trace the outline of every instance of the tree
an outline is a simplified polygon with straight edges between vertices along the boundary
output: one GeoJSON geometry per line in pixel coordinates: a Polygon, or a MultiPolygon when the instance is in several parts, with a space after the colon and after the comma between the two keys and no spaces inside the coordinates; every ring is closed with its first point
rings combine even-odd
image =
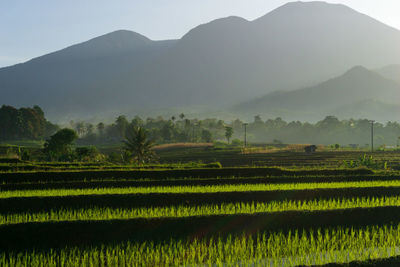
{"type": "Polygon", "coordinates": [[[182,121],[185,117],[184,113],[181,113],[179,116],[182,121]]]}
{"type": "Polygon", "coordinates": [[[124,141],[123,142],[125,151],[129,152],[133,160],[140,164],[143,164],[152,160],[155,158],[155,152],[151,149],[154,145],[153,141],[148,139],[147,133],[144,128],[140,127],[132,127],[127,133],[124,141]]]}
{"type": "Polygon", "coordinates": [[[99,154],[99,153],[96,147],[92,146],[87,146],[89,147],[77,147],[75,150],[76,155],[78,160],[81,161],[91,161],[96,160],[96,158],[99,154]]]}
{"type": "Polygon", "coordinates": [[[94,130],[94,128],[93,124],[89,123],[87,123],[86,126],[87,133],[85,134],[90,135],[92,135],[94,130]]]}
{"type": "Polygon", "coordinates": [[[0,107],[0,140],[9,140],[28,139],[32,139],[36,140],[40,139],[44,137],[46,132],[46,126],[47,122],[44,116],[44,114],[40,107],[36,106],[32,108],[23,108],[17,109],[11,106],[6,106],[4,105],[0,107]]]}
{"type": "Polygon", "coordinates": [[[80,122],[76,123],[76,124],[75,128],[79,137],[83,137],[85,135],[86,131],[86,127],[84,122],[80,122]]]}
{"type": "Polygon", "coordinates": [[[212,142],[212,135],[210,131],[205,129],[203,129],[201,133],[201,137],[203,141],[208,143],[212,142]]]}
{"type": "Polygon", "coordinates": [[[255,124],[259,124],[263,123],[263,122],[260,115],[256,115],[255,117],[254,115],[254,122],[255,124]]]}
{"type": "Polygon", "coordinates": [[[228,126],[226,126],[225,129],[225,136],[227,139],[228,143],[228,145],[233,134],[233,128],[228,126]]]}
{"type": "Polygon", "coordinates": [[[135,116],[133,120],[132,118],[131,125],[133,127],[142,127],[144,123],[144,122],[139,116],[135,116]]]}
{"type": "Polygon", "coordinates": [[[161,128],[160,133],[164,142],[172,142],[173,136],[173,124],[170,122],[168,122],[161,128]]]}
{"type": "Polygon", "coordinates": [[[96,127],[97,127],[98,132],[100,136],[103,136],[104,132],[105,126],[103,122],[99,122],[101,123],[98,123],[96,127]]]}
{"type": "Polygon", "coordinates": [[[60,130],[50,137],[50,139],[45,142],[44,149],[45,153],[48,155],[50,160],[71,160],[72,152],[72,147],[73,143],[78,137],[77,133],[71,129],[65,128],[60,130]]]}
{"type": "Polygon", "coordinates": [[[120,137],[121,138],[125,138],[126,131],[128,127],[129,123],[124,115],[120,115],[116,120],[116,123],[115,121],[120,137]]]}

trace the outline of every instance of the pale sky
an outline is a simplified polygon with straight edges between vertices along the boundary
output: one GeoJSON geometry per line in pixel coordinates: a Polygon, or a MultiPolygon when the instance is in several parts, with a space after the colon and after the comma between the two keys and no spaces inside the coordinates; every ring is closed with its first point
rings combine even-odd
{"type": "MultiPolygon", "coordinates": [[[[181,38],[187,32],[194,27],[218,18],[234,15],[250,20],[255,19],[288,2],[287,0],[112,0],[0,0],[0,67],[20,63],[41,55],[61,49],[106,33],[121,29],[131,30],[142,34],[154,40],[171,39],[181,38]]],[[[400,0],[329,0],[330,3],[342,3],[360,12],[375,18],[393,27],[400,29],[400,0]]]]}

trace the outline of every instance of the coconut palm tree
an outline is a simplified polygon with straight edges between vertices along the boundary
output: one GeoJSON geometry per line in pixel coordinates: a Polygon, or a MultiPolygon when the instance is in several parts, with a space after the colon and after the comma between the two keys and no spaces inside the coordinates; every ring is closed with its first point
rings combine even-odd
{"type": "Polygon", "coordinates": [[[228,143],[228,145],[233,134],[233,128],[228,126],[225,126],[225,136],[227,139],[228,143]]]}
{"type": "Polygon", "coordinates": [[[123,140],[124,145],[124,149],[130,154],[134,161],[140,164],[143,164],[150,161],[155,159],[155,152],[151,149],[154,145],[153,141],[148,139],[147,132],[141,127],[132,127],[127,133],[124,142],[123,140]]]}

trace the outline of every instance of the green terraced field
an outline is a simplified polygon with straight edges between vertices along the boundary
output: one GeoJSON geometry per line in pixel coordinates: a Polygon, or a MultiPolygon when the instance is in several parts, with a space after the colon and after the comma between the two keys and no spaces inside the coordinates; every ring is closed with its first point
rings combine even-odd
{"type": "Polygon", "coordinates": [[[400,179],[393,173],[365,176],[356,176],[352,173],[335,176],[322,175],[314,176],[259,178],[253,177],[245,178],[211,179],[139,180],[135,181],[113,179],[87,182],[77,176],[69,183],[65,181],[65,173],[59,173],[62,178],[48,179],[44,182],[22,180],[0,185],[0,266],[236,266],[289,266],[352,262],[400,256],[400,179]]]}
{"type": "Polygon", "coordinates": [[[132,209],[108,208],[93,208],[73,210],[60,209],[47,212],[31,213],[23,213],[0,215],[0,225],[34,222],[49,222],[83,220],[116,220],[142,218],[157,218],[170,217],[174,218],[200,216],[229,215],[266,213],[292,211],[318,211],[363,208],[371,208],[392,206],[393,207],[400,207],[400,195],[393,197],[369,198],[334,199],[303,201],[275,201],[263,203],[225,203],[218,205],[190,206],[149,207],[132,209]]]}
{"type": "Polygon", "coordinates": [[[389,187],[400,187],[400,180],[391,180],[389,181],[371,181],[349,182],[312,183],[273,184],[250,184],[228,185],[202,186],[169,186],[139,187],[117,188],[105,188],[83,189],[65,189],[43,190],[5,191],[0,194],[0,198],[31,197],[42,197],[65,196],[100,195],[110,195],[141,194],[155,194],[178,193],[182,194],[189,193],[202,193],[237,192],[250,192],[265,191],[290,190],[323,189],[357,188],[363,188],[380,187],[384,188],[389,187]]]}
{"type": "Polygon", "coordinates": [[[225,239],[218,238],[206,240],[195,239],[190,241],[172,240],[159,244],[151,242],[137,243],[128,242],[116,245],[91,248],[69,248],[47,252],[29,252],[18,254],[12,254],[0,253],[0,262],[2,266],[132,266],[191,266],[195,265],[220,266],[247,266],[251,265],[270,266],[291,266],[324,264],[330,262],[343,263],[353,261],[367,260],[400,255],[400,225],[395,226],[369,227],[363,229],[337,228],[321,230],[279,232],[271,234],[260,233],[253,237],[229,237],[225,239]]]}

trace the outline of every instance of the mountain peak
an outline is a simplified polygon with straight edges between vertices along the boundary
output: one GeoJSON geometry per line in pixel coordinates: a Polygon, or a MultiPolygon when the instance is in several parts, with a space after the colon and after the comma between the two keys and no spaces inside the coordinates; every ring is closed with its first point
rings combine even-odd
{"type": "Polygon", "coordinates": [[[228,32],[232,33],[233,32],[240,32],[243,28],[249,22],[245,19],[237,16],[230,16],[228,17],[216,19],[204,24],[199,25],[191,30],[184,36],[181,40],[190,39],[194,36],[198,42],[199,41],[204,38],[209,38],[211,37],[217,39],[221,35],[225,34],[228,32]]]}
{"type": "Polygon", "coordinates": [[[309,6],[318,7],[337,6],[341,6],[346,7],[346,6],[341,4],[329,3],[325,1],[307,1],[309,2],[301,1],[291,1],[293,2],[289,2],[281,6],[282,7],[300,7],[304,6],[311,7],[309,6]]]}
{"type": "Polygon", "coordinates": [[[148,38],[138,33],[132,31],[124,30],[116,30],[118,31],[111,32],[101,36],[92,39],[77,45],[93,47],[99,48],[100,47],[104,49],[115,49],[130,50],[150,44],[152,41],[148,38]]]}
{"type": "Polygon", "coordinates": [[[292,1],[294,2],[289,2],[284,5],[283,5],[278,8],[274,10],[279,11],[295,9],[297,10],[306,9],[310,10],[321,9],[340,9],[341,11],[346,10],[353,10],[347,6],[342,4],[330,3],[323,1],[312,1],[308,2],[300,1],[292,1]]]}
{"type": "Polygon", "coordinates": [[[88,41],[97,40],[108,40],[123,39],[127,41],[131,41],[134,40],[138,41],[147,42],[151,41],[150,39],[145,36],[133,31],[126,30],[120,29],[122,30],[117,30],[100,36],[92,39],[88,41]]]}
{"type": "Polygon", "coordinates": [[[263,16],[253,21],[268,21],[273,18],[286,18],[290,17],[290,21],[296,20],[300,17],[304,17],[304,19],[311,20],[315,20],[316,18],[333,17],[337,17],[350,16],[353,14],[360,14],[355,10],[342,4],[326,3],[328,2],[318,1],[305,2],[301,1],[297,1],[293,2],[290,2],[275,9],[263,16]]]}
{"type": "Polygon", "coordinates": [[[31,62],[36,62],[44,60],[48,62],[61,60],[65,60],[69,61],[74,58],[82,58],[99,57],[111,54],[117,54],[128,53],[145,48],[151,45],[153,41],[138,33],[126,30],[118,30],[94,38],[84,42],[76,44],[58,51],[31,60],[31,62]]]}
{"type": "Polygon", "coordinates": [[[355,66],[346,72],[345,75],[348,74],[346,75],[360,74],[367,73],[365,74],[369,74],[373,71],[371,71],[364,67],[360,65],[356,65],[358,66],[355,66]]]}

